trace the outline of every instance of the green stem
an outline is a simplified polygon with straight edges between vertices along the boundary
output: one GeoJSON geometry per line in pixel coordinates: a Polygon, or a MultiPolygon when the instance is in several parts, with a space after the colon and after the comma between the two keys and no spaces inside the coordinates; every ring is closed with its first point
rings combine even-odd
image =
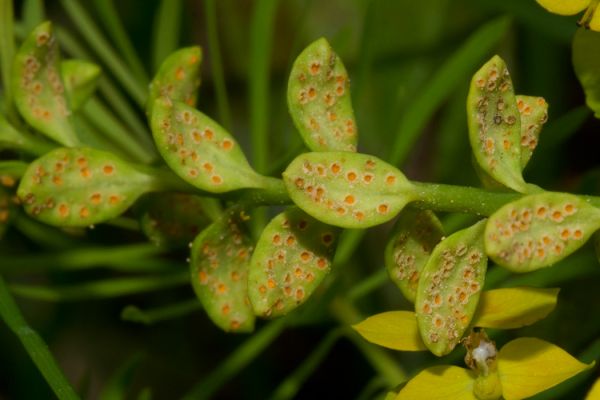
{"type": "Polygon", "coordinates": [[[57,269],[66,270],[79,270],[97,267],[110,267],[120,270],[130,270],[142,271],[155,270],[157,262],[147,262],[165,251],[151,244],[145,243],[121,246],[76,248],[72,250],[14,256],[5,255],[0,269],[1,273],[12,272],[31,272],[57,269]]]}
{"type": "Polygon", "coordinates": [[[243,369],[278,337],[283,332],[289,317],[287,318],[281,318],[270,322],[259,331],[250,337],[231,354],[197,384],[184,396],[182,400],[199,400],[212,398],[222,385],[223,385],[243,369]]]}
{"type": "Polygon", "coordinates": [[[0,161],[0,174],[4,175],[8,175],[16,178],[20,178],[25,172],[29,165],[28,163],[14,160],[8,161],[0,161]]]}
{"type": "Polygon", "coordinates": [[[354,324],[364,319],[351,303],[338,297],[331,303],[330,308],[332,314],[340,323],[347,327],[345,334],[352,341],[368,360],[376,371],[386,380],[388,387],[394,387],[407,379],[405,372],[390,356],[379,347],[367,342],[353,330],[349,326],[354,324]]]}
{"type": "Polygon", "coordinates": [[[218,112],[220,122],[227,130],[231,131],[233,127],[232,123],[231,112],[225,82],[219,42],[217,23],[217,19],[216,0],[205,0],[205,5],[206,23],[208,46],[210,57],[213,82],[215,88],[218,112]]]}
{"type": "Polygon", "coordinates": [[[3,95],[2,97],[4,102],[3,107],[11,122],[16,122],[16,115],[13,103],[12,87],[11,82],[11,72],[15,51],[14,28],[14,12],[12,0],[0,0],[0,64],[3,95]]]}
{"type": "Polygon", "coordinates": [[[20,211],[12,222],[16,229],[20,231],[25,236],[35,243],[44,248],[61,249],[71,248],[80,244],[70,236],[58,229],[39,222],[27,216],[20,211]]]}
{"type": "Polygon", "coordinates": [[[294,398],[304,383],[319,366],[327,356],[333,346],[342,334],[342,329],[334,329],[327,334],[320,342],[317,346],[306,358],[274,391],[270,398],[273,400],[285,400],[294,398]]]}
{"type": "Polygon", "coordinates": [[[182,0],[162,0],[157,11],[154,23],[153,33],[152,58],[154,71],[157,71],[162,63],[178,46],[179,36],[181,24],[182,4],[182,0]]]}
{"type": "Polygon", "coordinates": [[[142,310],[136,306],[130,305],[124,308],[121,313],[121,319],[127,321],[141,323],[145,325],[150,325],[167,320],[178,318],[202,309],[202,304],[195,298],[189,300],[161,307],[146,310],[142,310]]]}
{"type": "Polygon", "coordinates": [[[137,78],[140,84],[146,85],[150,82],[147,73],[120,19],[114,4],[114,0],[95,0],[96,9],[100,16],[100,19],[105,26],[108,33],[123,56],[134,74],[137,78]]]}
{"type": "Polygon", "coordinates": [[[77,284],[76,285],[59,287],[47,287],[18,284],[11,285],[11,290],[19,296],[42,301],[75,301],[117,297],[165,289],[183,285],[189,282],[189,271],[175,274],[164,274],[147,277],[125,278],[117,278],[77,284]]]}
{"type": "Polygon", "coordinates": [[[43,340],[36,331],[29,327],[9,291],[3,278],[0,275],[0,315],[9,328],[19,339],[27,352],[38,369],[59,399],[71,400],[79,398],[69,383],[43,340]]]}
{"type": "Polygon", "coordinates": [[[108,42],[104,37],[90,16],[77,0],[61,0],[62,5],[74,24],[85,38],[88,43],[106,64],[114,75],[137,103],[137,104],[143,107],[147,97],[147,88],[139,82],[131,71],[127,67],[108,42]]]}

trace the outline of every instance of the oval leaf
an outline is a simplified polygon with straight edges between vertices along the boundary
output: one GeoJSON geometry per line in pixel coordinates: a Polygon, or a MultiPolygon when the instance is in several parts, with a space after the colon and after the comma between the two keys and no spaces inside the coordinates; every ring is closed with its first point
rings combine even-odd
{"type": "Polygon", "coordinates": [[[488,255],[497,263],[515,272],[527,272],[551,265],[572,253],[584,244],[593,233],[600,228],[600,211],[574,195],[559,193],[541,193],[524,197],[506,205],[495,212],[488,221],[485,233],[485,244],[488,255]]]}
{"type": "Polygon", "coordinates": [[[520,136],[521,152],[521,169],[524,169],[531,158],[539,140],[539,136],[543,126],[548,119],[548,104],[543,97],[538,97],[517,95],[516,99],[520,117],[521,132],[520,136]]]}
{"type": "Polygon", "coordinates": [[[291,199],[306,212],[319,220],[332,225],[347,228],[365,228],[383,223],[391,219],[409,202],[416,199],[415,189],[398,169],[370,155],[341,152],[302,153],[291,163],[283,174],[284,182],[291,199]]]}
{"type": "Polygon", "coordinates": [[[12,81],[15,103],[23,118],[34,128],[56,141],[66,146],[76,146],[79,142],[69,120],[70,110],[65,94],[65,87],[62,81],[60,70],[60,55],[57,40],[53,34],[50,22],[45,22],[35,28],[22,44],[15,57],[12,74],[12,81]]]}
{"type": "Polygon", "coordinates": [[[196,106],[197,96],[197,91],[200,84],[200,69],[202,57],[202,51],[200,47],[195,46],[178,50],[169,55],[163,62],[154,78],[150,84],[149,96],[147,103],[147,115],[151,116],[155,100],[161,97],[166,97],[174,101],[183,102],[192,107],[196,106]]]}
{"type": "Polygon", "coordinates": [[[537,288],[521,287],[519,288],[508,288],[496,289],[482,292],[472,325],[476,327],[503,329],[513,329],[530,325],[546,317],[549,313],[553,311],[556,305],[558,293],[560,289],[545,289],[537,288]]]}
{"type": "MultiPolygon", "coordinates": [[[[583,88],[585,94],[587,106],[593,110],[596,118],[600,118],[600,54],[597,49],[600,48],[600,32],[591,31],[581,28],[576,31],[573,42],[573,64],[576,75],[583,88]]],[[[600,12],[596,12],[598,18],[600,18],[600,12]]]]}
{"type": "Polygon", "coordinates": [[[422,339],[433,354],[440,356],[447,354],[458,344],[468,326],[475,312],[483,285],[487,266],[487,258],[483,250],[483,231],[485,227],[485,221],[481,221],[473,226],[455,233],[445,239],[436,246],[423,270],[419,281],[415,305],[417,320],[422,339]]]}
{"type": "Polygon", "coordinates": [[[474,373],[466,369],[454,366],[443,365],[428,368],[422,371],[410,380],[397,395],[396,400],[414,400],[418,399],[439,400],[478,400],[473,393],[473,386],[475,381],[475,377],[474,373]]]}
{"type": "Polygon", "coordinates": [[[60,64],[61,74],[64,81],[66,94],[71,108],[74,111],[78,110],[92,95],[96,89],[101,72],[100,66],[84,60],[65,60],[60,64]]]}
{"type": "Polygon", "coordinates": [[[590,4],[590,0],[536,0],[540,5],[549,11],[556,14],[563,15],[574,15],[584,10],[590,4]]]}
{"type": "Polygon", "coordinates": [[[511,79],[507,68],[503,60],[499,56],[495,56],[478,71],[474,75],[471,82],[467,103],[467,113],[470,143],[477,162],[482,169],[498,182],[514,190],[521,192],[526,191],[526,185],[521,175],[520,132],[520,119],[511,79]]]}
{"type": "Polygon", "coordinates": [[[130,164],[107,152],[86,148],[58,148],[31,163],[22,179],[17,192],[27,212],[36,218],[51,225],[62,226],[85,226],[101,222],[115,217],[124,212],[143,193],[153,189],[155,182],[153,177],[142,172],[130,164]]]}
{"type": "Polygon", "coordinates": [[[258,188],[264,185],[265,178],[257,174],[249,165],[239,145],[229,133],[209,117],[187,105],[179,102],[172,102],[167,98],[163,97],[155,101],[152,117],[152,132],[159,151],[169,166],[182,178],[196,187],[209,192],[218,193],[244,188],[258,188]]]}
{"type": "Polygon", "coordinates": [[[182,193],[152,193],[145,198],[142,205],[143,213],[141,219],[141,228],[145,235],[154,243],[159,246],[184,246],[191,242],[211,221],[204,210],[209,199],[198,196],[182,193]]]}
{"type": "Polygon", "coordinates": [[[594,364],[588,365],[580,362],[559,347],[545,341],[535,338],[519,338],[508,343],[499,351],[498,360],[498,371],[503,389],[503,397],[507,400],[514,400],[527,398],[550,388],[591,367],[594,364]]]}
{"type": "Polygon", "coordinates": [[[205,310],[212,321],[223,330],[235,332],[251,332],[254,328],[255,317],[248,299],[248,269],[253,246],[251,240],[245,232],[237,218],[226,218],[214,223],[207,228],[194,240],[191,252],[191,278],[193,287],[205,310]]]}
{"type": "Polygon", "coordinates": [[[309,45],[298,57],[293,66],[288,84],[288,105],[290,113],[295,124],[308,148],[314,151],[356,151],[357,138],[356,125],[351,101],[348,75],[344,66],[325,38],[321,38],[309,45]]]}
{"type": "Polygon", "coordinates": [[[423,351],[428,350],[420,337],[415,313],[407,311],[392,311],[374,315],[357,324],[352,326],[361,336],[370,342],[390,349],[404,351],[423,351]]]}
{"type": "Polygon", "coordinates": [[[400,214],[385,250],[385,262],[390,278],[400,289],[405,297],[411,302],[415,301],[417,288],[420,274],[434,248],[440,241],[443,236],[443,228],[440,221],[433,212],[410,209],[404,209],[400,214]]]}
{"type": "Polygon", "coordinates": [[[265,317],[273,317],[286,314],[306,301],[330,271],[335,245],[339,230],[314,219],[296,207],[292,207],[275,217],[267,226],[262,233],[252,258],[249,276],[249,298],[256,314],[265,317]]]}

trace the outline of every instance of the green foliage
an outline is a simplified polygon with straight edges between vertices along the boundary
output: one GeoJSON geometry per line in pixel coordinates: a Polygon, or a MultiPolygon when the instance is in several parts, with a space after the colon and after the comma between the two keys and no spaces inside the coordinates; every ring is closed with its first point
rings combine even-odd
{"type": "Polygon", "coordinates": [[[71,110],[75,111],[79,109],[85,102],[96,90],[101,73],[101,69],[96,64],[81,60],[66,60],[60,63],[60,72],[65,86],[65,90],[71,110]]]}
{"type": "Polygon", "coordinates": [[[600,119],[600,57],[597,51],[600,41],[600,32],[589,31],[584,29],[578,29],[573,40],[573,64],[575,72],[584,90],[588,107],[594,111],[596,117],[600,119]]]}

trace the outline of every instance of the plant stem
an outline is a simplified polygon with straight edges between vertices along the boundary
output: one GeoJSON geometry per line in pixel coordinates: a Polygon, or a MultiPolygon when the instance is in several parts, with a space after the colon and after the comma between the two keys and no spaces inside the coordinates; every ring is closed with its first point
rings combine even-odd
{"type": "Polygon", "coordinates": [[[130,305],[124,308],[121,313],[121,319],[127,321],[141,323],[146,325],[150,325],[167,320],[181,317],[198,310],[202,310],[202,304],[195,298],[189,300],[156,308],[146,310],[142,310],[136,306],[130,305]]]}
{"type": "Polygon", "coordinates": [[[212,398],[219,388],[244,368],[282,333],[287,323],[289,317],[274,320],[270,322],[259,331],[250,337],[206,376],[203,380],[198,383],[184,396],[182,400],[199,400],[212,398]]]}
{"type": "Polygon", "coordinates": [[[70,400],[79,398],[69,383],[43,340],[36,331],[29,327],[9,292],[4,280],[0,275],[0,316],[21,342],[34,363],[54,392],[56,396],[60,399],[70,400]]]}
{"type": "Polygon", "coordinates": [[[109,35],[111,36],[120,52],[122,53],[130,68],[141,84],[147,85],[149,81],[147,73],[129,37],[126,32],[120,19],[114,4],[114,0],[95,0],[96,11],[100,14],[100,19],[104,24],[109,35]]]}
{"type": "Polygon", "coordinates": [[[217,19],[216,0],[206,0],[204,3],[205,7],[208,48],[210,56],[213,82],[215,88],[218,112],[220,122],[224,128],[230,131],[233,129],[231,114],[224,76],[224,72],[221,57],[219,42],[217,23],[217,19]]]}
{"type": "Polygon", "coordinates": [[[167,56],[177,49],[181,24],[182,4],[182,0],[162,0],[159,5],[155,18],[153,30],[152,59],[153,70],[157,71],[160,66],[167,56]]]}
{"type": "Polygon", "coordinates": [[[58,287],[47,287],[18,284],[11,285],[11,290],[19,296],[42,301],[75,301],[117,297],[165,289],[178,286],[189,283],[189,272],[185,271],[177,274],[163,274],[146,277],[126,278],[118,278],[75,284],[77,285],[58,287]]]}
{"type": "Polygon", "coordinates": [[[11,122],[16,122],[16,116],[13,103],[11,77],[11,70],[15,52],[14,29],[14,12],[12,0],[0,0],[0,64],[2,84],[3,93],[4,109],[11,122]]]}
{"type": "Polygon", "coordinates": [[[86,39],[89,44],[101,58],[119,81],[137,103],[138,105],[143,106],[147,97],[147,88],[139,82],[110,45],[89,15],[77,0],[61,0],[61,3],[73,22],[80,32],[86,39]]]}

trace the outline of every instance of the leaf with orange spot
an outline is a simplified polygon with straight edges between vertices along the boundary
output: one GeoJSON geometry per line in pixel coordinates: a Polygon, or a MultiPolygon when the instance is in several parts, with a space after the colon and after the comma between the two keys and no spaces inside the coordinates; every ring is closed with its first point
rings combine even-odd
{"type": "MultiPolygon", "coordinates": [[[[579,81],[584,91],[587,106],[593,111],[596,118],[600,118],[600,54],[597,53],[600,46],[600,32],[596,32],[581,28],[576,31],[573,39],[572,52],[572,58],[574,70],[579,81]]],[[[599,25],[600,23],[600,10],[597,10],[596,15],[599,25]]],[[[598,30],[600,31],[600,25],[598,30]]]]}
{"type": "Polygon", "coordinates": [[[35,28],[23,42],[15,57],[12,72],[12,84],[15,103],[20,113],[28,124],[50,138],[66,146],[76,146],[79,141],[69,119],[71,112],[65,93],[65,86],[62,80],[60,68],[61,62],[58,44],[50,22],[44,22],[35,28]]]}
{"type": "Polygon", "coordinates": [[[74,111],[78,110],[92,95],[96,89],[101,72],[100,66],[84,60],[77,60],[73,59],[63,61],[60,65],[61,75],[65,85],[65,90],[71,109],[74,111]]]}
{"type": "Polygon", "coordinates": [[[207,207],[214,207],[218,213],[219,207],[215,200],[185,193],[151,193],[144,197],[139,207],[142,212],[140,224],[143,232],[152,242],[159,246],[185,246],[193,240],[211,221],[206,211],[207,207]]]}
{"type": "Polygon", "coordinates": [[[263,231],[252,257],[249,275],[249,296],[256,315],[266,317],[274,317],[286,314],[305,302],[312,294],[330,271],[337,240],[339,229],[325,224],[311,217],[296,207],[290,207],[271,221],[263,231]]]}
{"type": "Polygon", "coordinates": [[[164,60],[155,76],[150,84],[149,93],[146,108],[147,116],[152,117],[152,110],[155,101],[161,97],[166,97],[174,101],[183,102],[190,106],[195,107],[197,99],[197,92],[200,85],[200,70],[202,58],[202,50],[199,46],[194,46],[177,50],[171,54],[164,60]]]}
{"type": "Polygon", "coordinates": [[[527,398],[548,389],[593,366],[594,363],[588,365],[580,362],[559,347],[548,342],[535,338],[520,338],[510,342],[501,348],[498,354],[498,371],[503,390],[503,397],[507,400],[515,400],[527,398]]]}
{"type": "Polygon", "coordinates": [[[191,261],[190,268],[192,285],[210,319],[223,330],[230,332],[251,332],[254,328],[255,317],[248,298],[248,271],[253,245],[238,217],[227,211],[222,219],[212,224],[195,238],[191,251],[191,261]]]}
{"type": "Polygon", "coordinates": [[[482,235],[485,227],[485,219],[468,228],[456,232],[443,240],[436,246],[422,271],[418,286],[415,307],[418,324],[422,339],[431,352],[439,357],[450,353],[459,342],[470,323],[476,310],[485,277],[487,266],[487,258],[484,251],[482,235]]]}
{"type": "Polygon", "coordinates": [[[398,169],[373,156],[346,152],[315,152],[302,154],[290,163],[283,175],[284,182],[291,199],[302,209],[315,218],[328,224],[345,228],[365,228],[383,223],[393,218],[409,202],[417,198],[416,190],[413,186],[398,169]]]}
{"type": "Polygon", "coordinates": [[[49,224],[59,226],[86,226],[108,220],[122,214],[143,193],[154,190],[159,184],[154,176],[145,172],[140,168],[124,161],[111,153],[88,148],[60,148],[50,152],[31,163],[21,180],[17,193],[26,211],[35,218],[49,224]]]}
{"type": "Polygon", "coordinates": [[[250,167],[240,146],[226,130],[206,115],[181,102],[174,102],[164,96],[154,102],[151,127],[155,141],[159,151],[171,169],[183,179],[192,185],[208,192],[219,193],[245,188],[259,188],[264,186],[267,179],[257,173],[250,167]]]}
{"type": "Polygon", "coordinates": [[[546,192],[527,196],[503,206],[490,217],[486,226],[485,237],[486,252],[495,262],[515,272],[526,272],[549,266],[565,258],[583,245],[596,230],[600,229],[600,209],[595,208],[578,197],[570,194],[546,192]]]}
{"type": "Polygon", "coordinates": [[[391,280],[397,285],[408,300],[414,302],[420,274],[434,248],[440,241],[443,235],[443,228],[438,218],[433,212],[426,210],[417,210],[406,207],[400,214],[395,226],[386,246],[384,258],[387,270],[391,280]]]}
{"type": "Polygon", "coordinates": [[[351,100],[348,74],[342,62],[325,39],[321,38],[311,44],[299,55],[294,64],[289,78],[287,95],[289,111],[296,126],[308,148],[314,151],[356,151],[357,137],[357,129],[351,100]]]}
{"type": "Polygon", "coordinates": [[[428,349],[423,342],[419,334],[415,313],[407,311],[391,311],[374,315],[357,324],[352,326],[361,336],[370,342],[390,349],[402,351],[423,351],[428,349]]]}
{"type": "Polygon", "coordinates": [[[558,293],[560,289],[551,289],[524,287],[517,287],[515,288],[504,288],[491,290],[482,292],[472,325],[476,327],[503,329],[513,329],[530,325],[546,317],[556,306],[558,293]]]}
{"type": "Polygon", "coordinates": [[[12,195],[6,190],[0,186],[0,239],[3,237],[9,225],[11,220],[14,215],[14,205],[12,199],[11,200],[12,195]]]}
{"type": "Polygon", "coordinates": [[[548,104],[543,97],[516,95],[516,101],[520,116],[521,134],[520,138],[521,156],[521,169],[523,170],[531,158],[538,143],[541,130],[548,119],[548,104]]]}
{"type": "Polygon", "coordinates": [[[521,123],[511,79],[505,63],[500,57],[495,56],[473,75],[467,100],[467,115],[470,141],[473,153],[479,166],[496,181],[518,192],[524,192],[528,190],[521,174],[521,153],[520,149],[521,133],[521,123]]]}
{"type": "Polygon", "coordinates": [[[432,400],[478,400],[473,392],[473,388],[475,380],[475,374],[471,371],[460,367],[445,365],[441,365],[424,369],[409,381],[400,391],[395,399],[398,400],[419,400],[423,399],[432,400]]]}

